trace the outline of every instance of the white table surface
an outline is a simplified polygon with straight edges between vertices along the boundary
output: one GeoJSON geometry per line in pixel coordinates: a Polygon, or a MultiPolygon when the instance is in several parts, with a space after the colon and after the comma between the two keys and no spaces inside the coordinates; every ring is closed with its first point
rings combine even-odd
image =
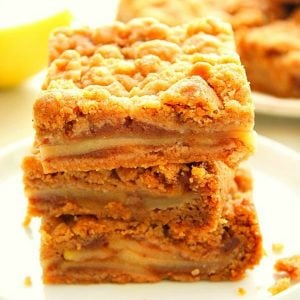
{"type": "MultiPolygon", "coordinates": [[[[0,147],[17,141],[23,138],[34,135],[32,124],[32,108],[34,100],[39,90],[43,76],[43,72],[18,87],[10,90],[0,91],[0,147]]],[[[256,131],[261,134],[280,142],[299,152],[300,152],[300,118],[285,118],[256,114],[256,131]]]]}

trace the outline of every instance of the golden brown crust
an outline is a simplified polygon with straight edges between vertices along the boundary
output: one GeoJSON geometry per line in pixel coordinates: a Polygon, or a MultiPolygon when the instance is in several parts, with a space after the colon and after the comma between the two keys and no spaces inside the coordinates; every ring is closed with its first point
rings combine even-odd
{"type": "Polygon", "coordinates": [[[158,281],[164,279],[187,281],[192,281],[204,279],[214,280],[235,280],[243,277],[245,270],[252,267],[260,260],[262,252],[261,238],[253,205],[248,195],[239,192],[233,195],[233,200],[228,201],[217,229],[213,232],[202,235],[195,240],[173,240],[169,234],[167,228],[148,223],[139,224],[135,222],[119,222],[106,219],[96,220],[91,217],[66,217],[58,219],[44,218],[42,228],[42,249],[41,256],[44,268],[44,281],[48,283],[85,283],[109,281],[114,282],[137,282],[158,281]],[[117,240],[138,242],[141,248],[151,248],[163,254],[168,253],[172,256],[187,262],[187,267],[189,262],[199,263],[199,268],[188,268],[183,271],[168,269],[159,271],[152,267],[146,267],[146,275],[135,274],[130,272],[131,264],[127,265],[128,271],[119,266],[117,270],[105,269],[76,268],[76,264],[70,265],[64,261],[62,254],[65,250],[80,249],[89,249],[94,246],[98,249],[109,249],[109,242],[113,243],[117,240]],[[214,260],[213,267],[209,267],[214,260]],[[221,261],[226,262],[222,265],[221,261]]]}
{"type": "MultiPolygon", "coordinates": [[[[110,116],[110,126],[116,117],[117,124],[126,117],[153,125],[159,124],[164,128],[179,128],[178,123],[186,124],[190,122],[198,125],[196,131],[202,124],[206,126],[210,123],[209,117],[214,119],[223,118],[226,113],[238,109],[251,115],[252,103],[244,71],[235,52],[232,31],[228,25],[212,19],[202,19],[181,27],[171,28],[152,19],[135,19],[126,24],[118,23],[105,28],[73,30],[67,29],[56,32],[52,39],[50,51],[52,60],[44,87],[45,91],[35,105],[37,128],[61,129],[65,123],[82,116],[94,123],[100,115],[103,123],[110,116]],[[134,81],[129,89],[127,79],[134,81]],[[81,76],[72,76],[76,70],[81,76]],[[39,122],[39,114],[41,114],[43,122],[39,122]],[[125,86],[120,92],[118,86],[125,86]],[[86,48],[91,49],[88,53],[86,48]]],[[[247,125],[252,125],[250,116],[247,125]]]]}
{"type": "Polygon", "coordinates": [[[186,134],[208,134],[212,136],[214,132],[224,132],[229,135],[234,131],[251,131],[253,127],[253,106],[244,70],[236,53],[231,28],[227,24],[211,19],[201,19],[186,25],[175,27],[169,27],[151,19],[135,19],[126,24],[119,23],[99,29],[61,30],[55,33],[52,39],[50,51],[51,55],[51,62],[43,91],[36,101],[34,107],[34,119],[37,144],[61,144],[69,140],[83,136],[101,135],[101,129],[127,127],[134,123],[149,128],[174,132],[182,136],[186,134]]]}
{"type": "Polygon", "coordinates": [[[167,279],[183,281],[208,280],[233,280],[242,278],[246,270],[259,262],[261,255],[261,237],[252,200],[252,178],[246,170],[235,170],[239,163],[253,152],[253,105],[244,70],[237,55],[230,25],[207,17],[178,27],[170,27],[152,19],[135,19],[126,24],[120,22],[98,29],[62,29],[53,35],[50,48],[50,63],[43,89],[34,106],[34,121],[36,132],[34,155],[25,158],[23,164],[25,189],[29,198],[29,214],[42,216],[41,232],[42,236],[41,258],[45,283],[140,282],[151,282],[167,279]]]}
{"type": "MultiPolygon", "coordinates": [[[[213,92],[203,88],[203,80],[198,75],[207,72],[207,65],[197,64],[193,70],[197,75],[193,75],[189,79],[183,80],[165,93],[162,93],[160,97],[164,99],[165,105],[151,97],[135,97],[134,108],[131,103],[126,108],[122,99],[111,101],[106,98],[101,100],[96,98],[98,92],[89,97],[84,96],[81,90],[55,90],[41,94],[34,104],[34,119],[38,142],[42,144],[61,141],[83,136],[101,136],[101,130],[107,131],[107,125],[113,128],[128,127],[129,122],[139,123],[143,126],[151,127],[151,130],[165,130],[172,134],[172,131],[178,134],[191,133],[200,133],[243,131],[251,130],[253,126],[253,107],[248,92],[248,84],[241,86],[233,80],[239,79],[242,67],[228,64],[222,71],[227,72],[225,81],[220,78],[213,78],[219,89],[219,94],[228,85],[233,86],[236,91],[223,91],[229,101],[225,105],[221,104],[216,96],[208,98],[206,97],[213,92]],[[241,104],[237,98],[243,99],[245,105],[241,104]]],[[[214,66],[214,70],[222,67],[214,66]]],[[[95,87],[96,90],[102,87],[95,87]]]]}

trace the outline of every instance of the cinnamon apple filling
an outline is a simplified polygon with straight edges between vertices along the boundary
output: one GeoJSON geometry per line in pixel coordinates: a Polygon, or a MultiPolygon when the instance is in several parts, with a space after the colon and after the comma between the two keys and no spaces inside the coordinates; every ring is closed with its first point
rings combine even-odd
{"type": "Polygon", "coordinates": [[[57,199],[71,199],[73,203],[75,203],[82,207],[89,209],[95,212],[100,211],[104,206],[110,202],[120,202],[126,206],[137,208],[142,208],[150,210],[155,209],[163,209],[179,207],[201,196],[198,194],[186,193],[183,195],[178,194],[176,195],[162,195],[160,196],[148,193],[128,193],[120,191],[108,192],[84,189],[80,189],[72,187],[64,187],[62,188],[50,188],[32,191],[30,193],[29,197],[32,198],[39,199],[50,202],[57,199]]]}
{"type": "Polygon", "coordinates": [[[236,139],[243,142],[244,144],[252,147],[254,136],[253,131],[249,132],[242,132],[220,133],[198,134],[178,137],[179,136],[174,136],[151,138],[147,138],[147,136],[131,137],[112,137],[108,138],[98,137],[88,138],[73,140],[65,140],[63,144],[42,144],[40,147],[40,151],[42,159],[65,156],[80,155],[86,154],[101,150],[113,149],[121,147],[156,146],[160,147],[165,146],[170,146],[178,144],[187,145],[191,147],[216,147],[221,146],[229,139],[236,139]]]}
{"type": "Polygon", "coordinates": [[[192,260],[181,255],[180,250],[174,248],[167,251],[146,243],[139,243],[133,240],[119,239],[111,239],[108,244],[108,246],[99,246],[99,248],[85,248],[70,250],[66,249],[63,253],[64,261],[62,265],[66,268],[74,267],[79,268],[102,268],[122,270],[131,272],[131,268],[135,269],[138,268],[140,272],[158,271],[187,272],[191,272],[197,268],[197,272],[206,273],[224,268],[229,263],[231,258],[230,255],[220,255],[219,250],[216,250],[217,253],[210,252],[211,258],[192,260]]]}

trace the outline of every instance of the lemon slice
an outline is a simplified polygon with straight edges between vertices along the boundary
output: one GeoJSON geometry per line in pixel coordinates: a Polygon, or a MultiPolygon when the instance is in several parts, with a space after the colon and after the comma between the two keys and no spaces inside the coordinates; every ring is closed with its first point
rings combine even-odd
{"type": "Polygon", "coordinates": [[[48,41],[50,33],[53,29],[57,27],[69,25],[71,20],[71,14],[66,10],[62,10],[42,19],[40,19],[30,23],[26,23],[9,27],[0,27],[0,88],[10,87],[16,85],[25,79],[39,71],[47,65],[48,55],[48,41]]]}

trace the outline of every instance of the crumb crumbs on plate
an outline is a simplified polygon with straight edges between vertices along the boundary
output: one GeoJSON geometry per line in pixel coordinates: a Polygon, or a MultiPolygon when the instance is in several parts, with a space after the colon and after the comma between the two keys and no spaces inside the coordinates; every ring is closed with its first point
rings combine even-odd
{"type": "Polygon", "coordinates": [[[263,248],[263,256],[266,256],[267,258],[268,254],[265,248],[263,248]]]}
{"type": "Polygon", "coordinates": [[[273,268],[279,273],[274,275],[282,275],[285,277],[278,277],[278,278],[275,282],[275,283],[267,290],[273,294],[271,295],[275,295],[287,289],[292,285],[300,282],[300,255],[293,255],[295,256],[285,257],[287,258],[278,259],[275,264],[273,268]]]}
{"type": "Polygon", "coordinates": [[[246,295],[247,291],[243,288],[241,287],[237,289],[237,291],[238,295],[242,296],[246,295]]]}
{"type": "Polygon", "coordinates": [[[275,254],[280,254],[282,253],[284,249],[284,245],[281,243],[273,243],[272,246],[272,252],[275,254]]]}
{"type": "Polygon", "coordinates": [[[32,285],[31,277],[30,276],[26,276],[24,280],[24,285],[27,287],[31,287],[32,285]]]}
{"type": "Polygon", "coordinates": [[[293,255],[295,256],[285,257],[287,258],[278,259],[275,264],[275,270],[279,272],[285,272],[289,278],[296,282],[299,282],[300,280],[300,255],[293,255]]]}
{"type": "Polygon", "coordinates": [[[268,291],[273,295],[275,295],[289,288],[291,284],[291,281],[289,277],[284,277],[286,278],[281,278],[277,280],[276,281],[272,286],[268,288],[268,291]]]}

